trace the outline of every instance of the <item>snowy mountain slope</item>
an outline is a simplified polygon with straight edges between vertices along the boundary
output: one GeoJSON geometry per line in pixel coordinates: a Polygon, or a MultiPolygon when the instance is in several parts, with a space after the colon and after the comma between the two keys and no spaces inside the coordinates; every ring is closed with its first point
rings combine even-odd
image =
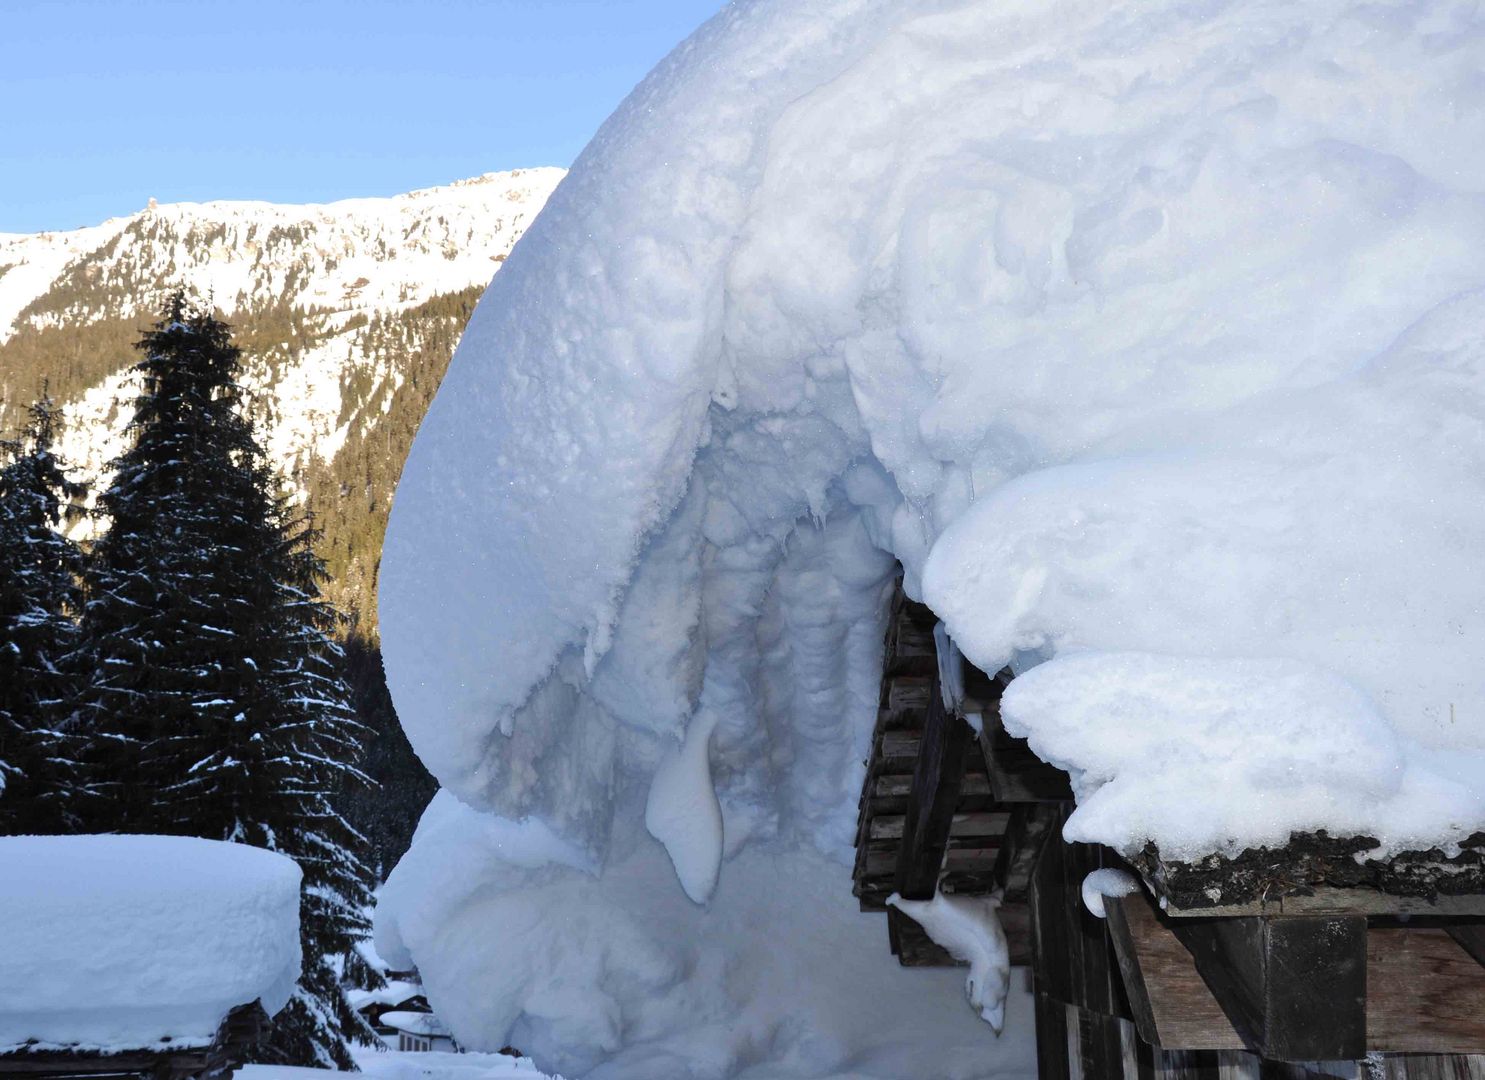
{"type": "Polygon", "coordinates": [[[356,533],[355,579],[338,598],[366,616],[371,612],[370,575],[379,541],[379,524],[408,443],[473,302],[564,174],[560,169],[540,168],[495,174],[384,199],[355,199],[323,205],[287,206],[249,202],[162,205],[74,232],[0,236],[0,430],[13,428],[45,379],[66,407],[62,452],[93,481],[122,448],[133,388],[126,383],[132,342],[170,288],[181,283],[213,301],[236,327],[246,360],[246,378],[269,452],[316,510],[341,575],[352,572],[349,531],[356,533]],[[356,490],[366,513],[349,513],[339,503],[356,490]],[[350,461],[342,452],[350,442],[362,460],[350,461]]]}
{"type": "Polygon", "coordinates": [[[0,342],[21,328],[96,321],[104,317],[153,313],[154,295],[179,279],[213,300],[229,316],[271,306],[326,309],[348,319],[356,313],[397,310],[489,279],[492,263],[501,263],[564,173],[558,168],[540,168],[497,173],[387,198],[363,198],[300,206],[227,201],[154,205],[130,216],[72,232],[0,237],[0,342]]]}

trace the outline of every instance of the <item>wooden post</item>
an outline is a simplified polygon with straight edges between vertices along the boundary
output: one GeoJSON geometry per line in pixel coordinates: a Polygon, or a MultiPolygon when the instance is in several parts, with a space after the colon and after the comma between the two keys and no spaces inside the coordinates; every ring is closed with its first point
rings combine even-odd
{"type": "Polygon", "coordinates": [[[1172,921],[1171,928],[1190,951],[1201,975],[1249,1048],[1263,1057],[1281,1061],[1356,1060],[1366,1054],[1367,929],[1365,916],[1281,916],[1172,921]]]}
{"type": "Polygon", "coordinates": [[[929,900],[934,896],[959,797],[966,755],[974,737],[973,731],[962,717],[945,709],[937,684],[930,695],[910,797],[905,816],[895,884],[897,892],[906,899],[929,900]]]}

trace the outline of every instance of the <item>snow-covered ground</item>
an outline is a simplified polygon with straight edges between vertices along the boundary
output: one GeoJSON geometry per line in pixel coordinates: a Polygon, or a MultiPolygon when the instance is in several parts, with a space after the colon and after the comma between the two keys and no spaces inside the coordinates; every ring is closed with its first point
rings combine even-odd
{"type": "Polygon", "coordinates": [[[900,968],[890,954],[883,917],[860,914],[850,890],[849,870],[791,845],[732,837],[738,846],[709,905],[697,905],[678,888],[664,850],[643,832],[638,806],[624,815],[603,873],[534,820],[519,826],[467,808],[444,791],[425,814],[412,850],[379,894],[377,948],[393,965],[417,957],[430,1004],[466,1047],[491,1052],[509,1044],[531,1053],[542,1068],[589,1080],[723,1078],[1022,1078],[1036,1074],[1031,1002],[1021,979],[1013,977],[1005,1033],[999,1040],[964,1002],[965,969],[900,968]]]}
{"type": "Polygon", "coordinates": [[[230,1009],[260,1000],[270,1016],[286,1004],[300,971],[300,869],[290,858],[256,848],[186,837],[109,835],[105,836],[0,836],[0,925],[5,931],[0,953],[0,1053],[31,1043],[37,1048],[122,1050],[209,1044],[230,1009]]]}
{"type": "MultiPolygon", "coordinates": [[[[381,623],[389,684],[416,751],[468,812],[426,826],[382,899],[377,932],[419,964],[434,1006],[467,1044],[491,1046],[520,1031],[539,1063],[637,1077],[655,1041],[699,1075],[817,1075],[856,1060],[868,1076],[981,1075],[928,1053],[892,1066],[873,1056],[879,1021],[822,1043],[809,1023],[739,1045],[711,1016],[767,1016],[776,990],[806,1011],[837,992],[836,970],[897,1006],[971,1018],[954,972],[898,998],[876,920],[851,913],[846,860],[878,686],[883,608],[895,559],[974,664],[1030,673],[1006,694],[1008,722],[1073,775],[1080,804],[1067,836],[1183,856],[1282,840],[1295,827],[1374,834],[1385,848],[1453,844],[1485,823],[1485,605],[1478,565],[1485,529],[1485,34],[1472,3],[1251,0],[1229,4],[926,0],[744,0],[730,5],[659,66],[598,133],[484,296],[411,453],[394,506],[382,564],[381,623]],[[669,996],[715,968],[704,1002],[687,1027],[669,996]],[[817,934],[855,943],[832,961],[794,966],[817,934]],[[679,882],[663,895],[664,843],[679,882]],[[553,988],[543,971],[583,972],[553,988]]],[[[986,1031],[978,1067],[987,1073],[1015,1058],[986,1031]]]]}
{"type": "MultiPolygon", "coordinates": [[[[539,1071],[530,1059],[519,1059],[499,1054],[378,1051],[373,1049],[355,1048],[352,1053],[363,1075],[370,1080],[505,1080],[510,1077],[528,1080],[562,1080],[539,1071]]],[[[324,1080],[338,1074],[318,1069],[263,1065],[247,1065],[234,1074],[238,1080],[324,1080]]]]}

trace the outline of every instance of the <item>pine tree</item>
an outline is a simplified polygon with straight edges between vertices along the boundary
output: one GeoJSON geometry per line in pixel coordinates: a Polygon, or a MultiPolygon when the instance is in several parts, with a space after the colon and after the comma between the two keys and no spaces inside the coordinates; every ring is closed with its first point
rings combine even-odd
{"type": "Polygon", "coordinates": [[[110,524],[90,559],[83,627],[95,673],[87,704],[95,748],[89,780],[101,824],[108,828],[202,836],[265,847],[296,858],[305,874],[301,921],[304,968],[298,993],[277,1019],[266,1057],[280,1063],[354,1068],[346,1039],[372,1043],[376,1037],[345,1001],[336,965],[356,940],[365,936],[371,877],[363,855],[365,842],[332,808],[337,791],[365,780],[356,768],[359,736],[331,634],[336,617],[319,595],[324,569],[312,550],[313,532],[286,501],[244,409],[237,379],[240,357],[226,325],[175,296],[163,321],[138,342],[143,358],[134,370],[144,385],[130,429],[134,443],[114,464],[114,480],[98,501],[110,524]]]}
{"type": "Polygon", "coordinates": [[[373,903],[367,841],[337,809],[343,791],[368,784],[366,778],[347,762],[359,761],[361,733],[343,674],[343,653],[330,637],[337,617],[320,596],[326,569],[312,547],[317,534],[306,523],[295,521],[282,500],[278,504],[280,535],[274,554],[280,568],[273,638],[278,651],[265,653],[264,721],[277,732],[292,733],[297,755],[281,757],[279,791],[289,812],[280,822],[269,821],[275,832],[260,843],[295,856],[305,874],[301,918],[304,943],[304,965],[298,992],[278,1018],[266,1060],[348,1070],[356,1067],[343,1040],[328,1037],[340,1031],[369,1046],[380,1042],[344,994],[345,963],[370,930],[366,915],[373,903]]]}
{"type": "Polygon", "coordinates": [[[80,608],[81,553],[76,545],[58,531],[85,490],[67,477],[64,465],[53,452],[58,416],[52,400],[45,395],[30,408],[30,421],[22,440],[0,444],[9,461],[0,472],[0,834],[68,832],[76,823],[75,790],[78,781],[75,738],[68,730],[77,692],[77,628],[74,620],[80,608]]]}

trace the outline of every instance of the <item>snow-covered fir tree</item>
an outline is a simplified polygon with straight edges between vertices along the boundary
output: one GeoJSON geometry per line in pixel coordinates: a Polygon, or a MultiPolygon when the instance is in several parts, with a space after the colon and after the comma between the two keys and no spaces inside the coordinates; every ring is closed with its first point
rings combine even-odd
{"type": "Polygon", "coordinates": [[[68,729],[77,694],[77,631],[75,618],[80,606],[81,552],[59,529],[84,492],[82,486],[72,481],[53,450],[58,424],[54,402],[46,395],[30,407],[28,426],[21,439],[0,444],[7,461],[0,470],[0,834],[68,832],[76,823],[75,791],[78,782],[75,737],[68,729]]]}
{"type": "Polygon", "coordinates": [[[334,809],[334,796],[347,785],[365,782],[357,768],[360,728],[354,719],[331,633],[336,616],[319,595],[324,567],[312,550],[313,533],[285,499],[240,400],[239,356],[225,324],[188,304],[178,292],[163,318],[137,345],[144,356],[136,368],[143,386],[131,427],[133,445],[114,463],[115,477],[98,502],[109,523],[90,560],[82,626],[95,673],[86,704],[93,749],[89,778],[96,828],[194,835],[267,847],[297,859],[304,873],[302,916],[304,967],[297,995],[279,1016],[265,1058],[284,1063],[354,1068],[347,1040],[371,1043],[376,1037],[343,998],[338,964],[365,932],[371,882],[362,838],[334,809]]]}

